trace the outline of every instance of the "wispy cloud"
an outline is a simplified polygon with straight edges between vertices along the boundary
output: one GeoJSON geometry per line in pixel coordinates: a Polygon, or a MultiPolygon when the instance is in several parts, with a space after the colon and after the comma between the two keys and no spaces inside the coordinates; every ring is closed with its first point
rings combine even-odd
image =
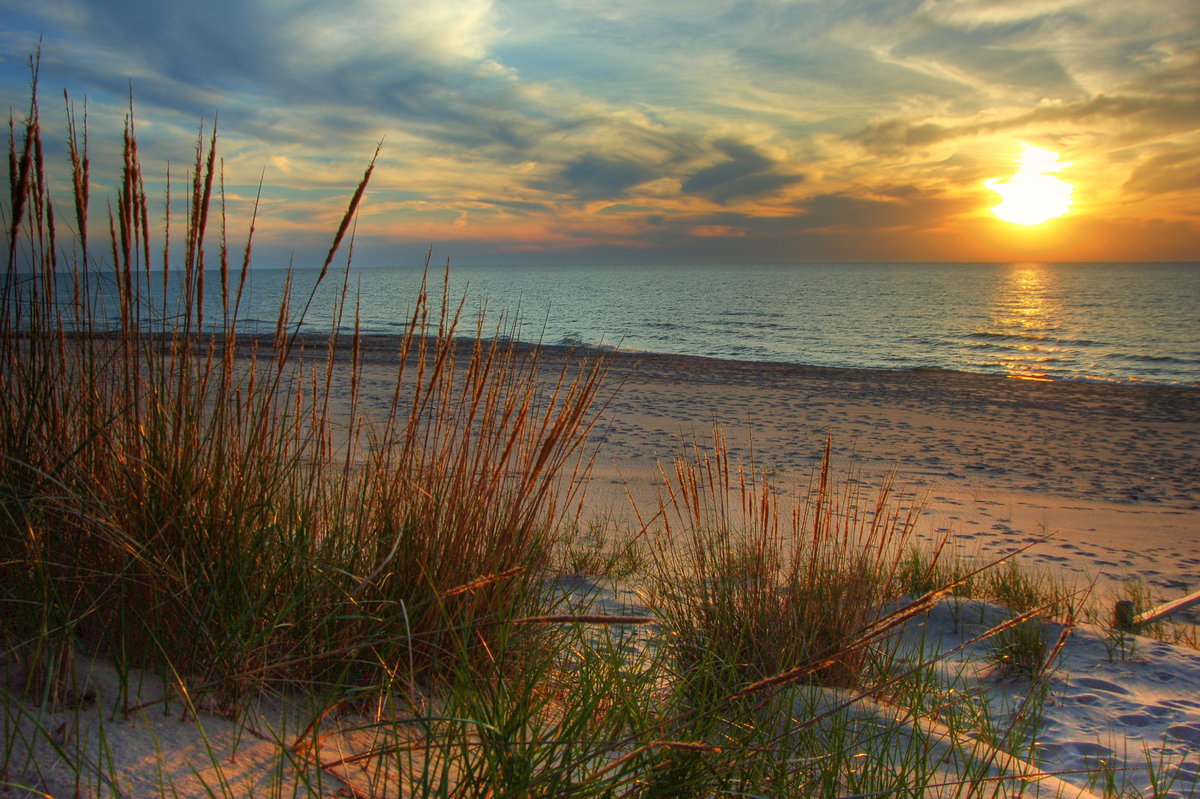
{"type": "MultiPolygon", "coordinates": [[[[871,123],[862,131],[849,138],[882,155],[897,155],[913,148],[925,147],[953,139],[1035,128],[1057,131],[1062,128],[1070,129],[1088,123],[1112,124],[1112,141],[1121,145],[1148,139],[1158,139],[1174,133],[1190,133],[1200,129],[1200,91],[1192,96],[1098,96],[1076,103],[1043,102],[1030,111],[1008,117],[956,125],[929,123],[915,123],[900,119],[889,119],[871,123]]],[[[1196,66],[1200,72],[1200,59],[1196,66]]],[[[1200,77],[1196,89],[1200,90],[1200,77]]]]}
{"type": "Polygon", "coordinates": [[[725,156],[725,160],[696,172],[682,181],[681,188],[684,192],[709,198],[721,205],[738,198],[750,198],[775,193],[780,189],[803,181],[804,175],[789,175],[779,171],[779,164],[753,148],[731,139],[715,142],[715,147],[725,156]]]}
{"type": "Polygon", "coordinates": [[[1120,0],[849,0],[837,3],[780,0],[667,4],[642,0],[344,0],[212,0],[0,0],[0,97],[19,110],[27,100],[26,58],[43,35],[43,89],[89,96],[96,142],[123,116],[132,81],[147,158],[186,162],[195,125],[219,111],[230,198],[241,203],[266,169],[267,197],[261,228],[265,243],[301,247],[338,214],[342,190],[352,184],[377,140],[385,140],[384,155],[359,230],[379,241],[470,242],[471,253],[580,255],[678,260],[727,252],[746,259],[1024,257],[1024,239],[1009,237],[989,213],[984,178],[1006,176],[1024,139],[1051,148],[1076,165],[1062,177],[1076,182],[1074,210],[1057,228],[1059,254],[1083,252],[1069,237],[1092,217],[1174,225],[1171,240],[1194,255],[1200,242],[1200,8],[1181,0],[1136,7],[1120,0]]]}

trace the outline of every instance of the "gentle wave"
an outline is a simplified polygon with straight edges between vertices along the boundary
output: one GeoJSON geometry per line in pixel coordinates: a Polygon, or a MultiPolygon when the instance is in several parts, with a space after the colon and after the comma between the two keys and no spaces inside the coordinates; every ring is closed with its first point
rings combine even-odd
{"type": "Polygon", "coordinates": [[[1002,333],[983,331],[978,331],[967,335],[966,338],[988,341],[992,340],[1007,341],[1029,341],[1044,342],[1048,344],[1065,346],[1080,347],[1102,346],[1099,342],[1088,339],[1081,339],[1061,338],[1046,334],[1012,333],[1002,333]]]}
{"type": "Polygon", "coordinates": [[[1107,359],[1122,360],[1144,363],[1152,363],[1175,364],[1183,366],[1200,367],[1200,359],[1195,359],[1179,358],[1172,356],[1164,356],[1118,353],[1109,353],[1102,356],[1107,359]]]}
{"type": "MultiPolygon", "coordinates": [[[[453,267],[449,275],[451,296],[466,296],[467,330],[474,331],[474,311],[485,314],[485,329],[496,330],[506,309],[521,309],[499,327],[523,339],[566,345],[835,367],[968,372],[1087,382],[1200,386],[1200,264],[811,264],[807,265],[592,267],[453,267]]],[[[367,334],[391,334],[407,324],[422,277],[420,268],[356,269],[351,282],[359,286],[361,330],[367,334]]],[[[239,322],[242,330],[274,331],[286,273],[282,269],[252,271],[239,322]]],[[[332,308],[343,281],[327,279],[315,292],[312,308],[332,308]]],[[[297,269],[292,276],[297,296],[308,297],[318,271],[297,269]]],[[[206,295],[206,319],[219,319],[219,291],[206,295]]],[[[301,329],[328,333],[330,321],[311,315],[301,329]]],[[[170,307],[171,298],[153,297],[154,307],[170,307]]],[[[111,280],[101,279],[98,296],[111,290],[111,280]]]]}

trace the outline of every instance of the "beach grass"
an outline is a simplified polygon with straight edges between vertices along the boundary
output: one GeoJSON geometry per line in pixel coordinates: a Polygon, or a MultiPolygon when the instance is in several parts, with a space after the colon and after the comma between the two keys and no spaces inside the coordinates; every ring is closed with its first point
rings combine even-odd
{"type": "MultiPolygon", "coordinates": [[[[60,704],[73,643],[136,668],[152,668],[204,687],[232,714],[244,689],[258,684],[374,683],[399,660],[429,681],[487,655],[499,619],[528,615],[574,488],[605,362],[579,357],[553,386],[539,385],[537,356],[475,326],[470,344],[460,338],[461,307],[420,287],[397,353],[396,394],[390,409],[368,421],[358,404],[360,339],[357,328],[341,342],[342,314],[355,312],[345,275],[333,272],[340,246],[346,245],[373,163],[357,186],[322,266],[321,280],[342,277],[341,302],[324,353],[311,354],[296,333],[308,303],[284,299],[273,336],[248,336],[238,331],[238,309],[251,261],[252,239],[246,239],[239,264],[231,264],[223,222],[215,244],[208,240],[208,219],[224,216],[213,137],[197,141],[185,220],[163,219],[164,231],[185,241],[182,264],[150,250],[149,215],[131,110],[124,137],[124,169],[106,246],[96,253],[81,234],[67,264],[46,177],[36,96],[20,138],[11,148],[13,205],[7,269],[0,299],[0,370],[4,371],[0,474],[5,631],[36,687],[60,704]],[[350,347],[349,416],[335,420],[329,406],[336,346],[350,347]],[[220,319],[204,319],[205,291],[222,296],[220,319]],[[471,631],[452,647],[446,631],[471,631]],[[115,292],[96,296],[106,280],[115,281],[115,292]]],[[[89,199],[86,129],[72,142],[75,227],[86,231],[89,199]]]]}
{"type": "MultiPolygon", "coordinates": [[[[300,336],[313,294],[286,297],[272,335],[244,334],[238,313],[252,260],[254,219],[245,243],[228,241],[215,130],[197,140],[184,219],[162,218],[163,243],[154,240],[132,109],[122,138],[123,171],[105,235],[89,237],[91,194],[87,129],[68,104],[71,200],[65,214],[53,201],[42,144],[35,68],[31,109],[11,137],[7,265],[0,298],[0,627],[5,666],[0,781],[10,791],[96,795],[326,795],[340,789],[356,796],[846,796],[1007,794],[1023,772],[1002,755],[1029,753],[1038,715],[1035,698],[1007,726],[997,726],[986,696],[950,699],[933,654],[899,647],[900,635],[952,593],[1003,599],[1016,615],[992,631],[998,637],[1039,615],[1064,614],[1063,594],[1018,570],[947,564],[942,549],[919,550],[909,540],[921,504],[885,483],[870,494],[852,474],[839,481],[827,451],[809,486],[790,495],[753,462],[733,464],[718,429],[713,444],[679,454],[657,507],[633,531],[578,520],[579,494],[593,452],[587,438],[607,398],[605,358],[580,354],[547,384],[535,349],[519,346],[508,328],[485,330],[446,290],[421,284],[395,354],[395,399],[382,414],[359,406],[362,352],[349,276],[354,226],[375,162],[354,189],[317,281],[340,281],[340,301],[325,337],[300,336]],[[172,745],[155,738],[150,757],[160,765],[148,784],[129,776],[112,747],[130,721],[165,731],[155,716],[226,731],[204,741],[205,761],[180,774],[163,769],[172,745]],[[640,583],[650,615],[592,612],[555,588],[567,571],[640,583]],[[276,728],[260,723],[264,702],[297,710],[276,728]],[[252,780],[236,764],[260,745],[269,753],[252,780]],[[94,664],[105,663],[114,689],[95,693],[94,664]],[[349,372],[345,398],[336,410],[332,386],[349,372]],[[205,297],[220,294],[221,314],[205,317],[205,297]]],[[[1036,683],[1053,659],[1053,651],[1025,676],[1036,683]]]]}
{"type": "Polygon", "coordinates": [[[757,471],[753,459],[746,466],[731,463],[719,429],[710,451],[697,448],[676,459],[673,479],[667,479],[658,514],[663,526],[653,548],[657,556],[651,574],[651,601],[669,634],[681,675],[729,669],[719,691],[756,681],[808,664],[814,664],[813,680],[827,686],[862,687],[875,652],[868,633],[899,594],[898,555],[909,541],[919,509],[913,497],[893,502],[891,482],[885,482],[875,497],[868,497],[853,476],[839,485],[832,467],[830,441],[826,443],[823,459],[802,496],[790,497],[774,484],[767,470],[757,471]]]}

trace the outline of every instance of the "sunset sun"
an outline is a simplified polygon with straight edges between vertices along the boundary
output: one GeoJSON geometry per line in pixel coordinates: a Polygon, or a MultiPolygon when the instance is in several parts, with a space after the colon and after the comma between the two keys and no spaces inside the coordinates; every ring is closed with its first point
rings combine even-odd
{"type": "Polygon", "coordinates": [[[1006,221],[1027,226],[1035,225],[1066,214],[1072,202],[1071,197],[1073,186],[1047,173],[1056,172],[1071,166],[1071,162],[1059,163],[1057,153],[1023,143],[1025,148],[1018,160],[1020,166],[1016,173],[1006,181],[992,179],[985,182],[986,187],[1002,195],[1002,202],[991,209],[996,216],[1006,221]]]}

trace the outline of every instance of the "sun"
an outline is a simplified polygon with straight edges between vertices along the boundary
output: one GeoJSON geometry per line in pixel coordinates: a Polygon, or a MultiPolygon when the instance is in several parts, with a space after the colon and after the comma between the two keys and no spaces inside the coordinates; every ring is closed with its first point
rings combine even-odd
{"type": "Polygon", "coordinates": [[[1007,221],[1023,225],[1034,225],[1066,214],[1071,204],[1072,185],[1046,173],[1059,171],[1073,164],[1069,162],[1063,163],[1056,162],[1059,154],[1024,143],[1024,150],[1018,160],[1020,166],[1016,173],[1006,181],[991,179],[985,182],[986,187],[1000,194],[1003,199],[1001,203],[991,209],[996,216],[1007,221]]]}

